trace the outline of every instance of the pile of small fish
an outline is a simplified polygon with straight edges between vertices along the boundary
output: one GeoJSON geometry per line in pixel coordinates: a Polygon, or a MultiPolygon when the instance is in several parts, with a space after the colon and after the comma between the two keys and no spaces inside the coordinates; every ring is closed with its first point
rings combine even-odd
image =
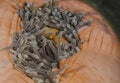
{"type": "Polygon", "coordinates": [[[31,2],[26,2],[23,8],[18,3],[17,5],[19,9],[17,13],[18,13],[22,21],[20,26],[24,28],[21,31],[14,33],[13,38],[12,48],[11,52],[12,52],[14,56],[14,60],[16,64],[16,67],[23,71],[24,72],[30,77],[36,81],[36,83],[57,83],[56,78],[63,69],[65,69],[66,65],[64,67],[60,68],[59,64],[60,60],[64,58],[68,58],[79,51],[80,49],[81,40],[80,39],[77,32],[79,28],[83,27],[81,26],[89,25],[92,21],[91,19],[85,22],[83,21],[84,15],[81,13],[74,13],[70,11],[59,8],[55,6],[55,2],[53,0],[49,0],[49,1],[39,8],[35,7],[35,4],[31,2]],[[53,70],[54,68],[58,68],[59,69],[57,73],[56,74],[53,70]]]}

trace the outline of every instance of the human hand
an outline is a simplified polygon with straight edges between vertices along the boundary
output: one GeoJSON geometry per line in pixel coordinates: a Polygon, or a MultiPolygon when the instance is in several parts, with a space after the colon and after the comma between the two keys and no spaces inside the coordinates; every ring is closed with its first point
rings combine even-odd
{"type": "MultiPolygon", "coordinates": [[[[85,13],[86,17],[85,19],[92,18],[94,19],[93,23],[89,26],[86,26],[82,28],[78,31],[82,40],[87,40],[81,46],[81,51],[75,55],[66,60],[61,61],[61,66],[62,66],[67,63],[67,68],[63,72],[60,77],[59,79],[60,83],[75,83],[73,82],[80,83],[119,83],[120,71],[120,46],[119,41],[110,26],[101,15],[92,8],[87,4],[82,2],[83,1],[71,0],[63,0],[57,5],[67,9],[68,9],[72,11],[77,12],[81,11],[85,13]]],[[[16,7],[16,2],[17,0],[1,0],[0,3],[0,19],[1,17],[0,24],[0,36],[1,34],[0,41],[0,48],[7,46],[11,44],[12,33],[20,30],[22,28],[19,26],[20,20],[17,15],[16,12],[17,8],[16,7]]],[[[5,51],[1,51],[0,54],[0,83],[34,83],[31,79],[27,77],[21,72],[20,72],[13,68],[12,61],[12,60],[9,53],[5,51]]],[[[18,3],[24,4],[23,3],[23,2],[28,1],[32,1],[36,3],[37,5],[41,5],[42,4],[44,0],[34,0],[18,0],[18,3]]]]}

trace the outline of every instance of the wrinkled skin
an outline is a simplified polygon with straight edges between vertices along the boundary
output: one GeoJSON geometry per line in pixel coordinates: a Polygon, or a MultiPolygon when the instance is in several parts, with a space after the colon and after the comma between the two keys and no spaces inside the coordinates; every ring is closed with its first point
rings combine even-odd
{"type": "MultiPolygon", "coordinates": [[[[82,11],[85,13],[86,17],[85,19],[89,18],[93,18],[95,20],[94,21],[89,27],[87,26],[84,27],[78,31],[80,35],[80,38],[87,41],[81,45],[81,51],[67,60],[65,60],[61,61],[61,66],[65,64],[67,64],[67,68],[61,75],[59,79],[60,79],[60,83],[120,83],[120,45],[118,40],[116,36],[111,28],[102,16],[87,4],[77,0],[64,0],[57,4],[59,6],[72,11],[77,12],[82,11]]],[[[0,48],[11,45],[12,40],[12,33],[20,30],[22,28],[19,26],[20,20],[17,15],[16,12],[17,8],[16,6],[16,2],[22,4],[26,1],[32,1],[36,3],[38,5],[42,5],[46,0],[0,0],[0,48]]],[[[1,51],[0,54],[0,83],[34,83],[34,81],[24,75],[22,72],[18,71],[13,67],[12,62],[12,58],[10,53],[6,51],[1,51]]]]}

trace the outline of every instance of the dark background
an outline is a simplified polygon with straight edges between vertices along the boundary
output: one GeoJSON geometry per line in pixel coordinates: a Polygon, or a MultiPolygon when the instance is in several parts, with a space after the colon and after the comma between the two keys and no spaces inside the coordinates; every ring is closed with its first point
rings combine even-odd
{"type": "Polygon", "coordinates": [[[106,18],[109,23],[113,28],[114,32],[115,31],[119,38],[120,40],[120,0],[85,0],[83,1],[88,3],[95,8],[106,18]]]}

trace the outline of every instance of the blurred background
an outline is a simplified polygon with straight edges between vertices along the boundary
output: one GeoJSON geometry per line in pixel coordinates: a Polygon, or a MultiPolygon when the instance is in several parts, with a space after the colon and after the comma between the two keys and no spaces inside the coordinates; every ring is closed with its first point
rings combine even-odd
{"type": "Polygon", "coordinates": [[[113,28],[113,29],[116,33],[119,38],[120,41],[120,0],[83,0],[83,1],[88,3],[95,8],[106,18],[109,23],[113,28]]]}

